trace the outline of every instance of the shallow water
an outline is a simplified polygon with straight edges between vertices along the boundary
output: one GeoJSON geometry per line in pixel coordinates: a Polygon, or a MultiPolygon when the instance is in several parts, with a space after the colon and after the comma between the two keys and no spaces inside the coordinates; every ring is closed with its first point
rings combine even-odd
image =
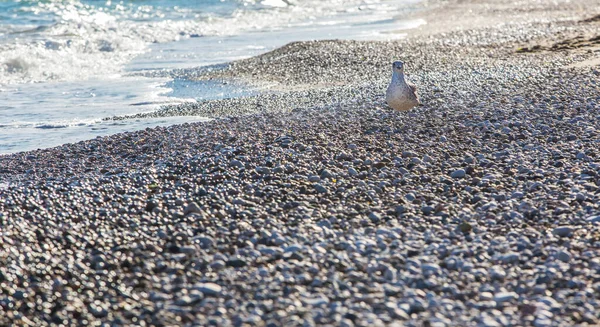
{"type": "Polygon", "coordinates": [[[156,120],[132,120],[113,122],[102,120],[107,117],[151,111],[165,104],[254,95],[260,91],[238,85],[189,81],[183,75],[176,79],[139,76],[141,72],[213,65],[260,54],[293,41],[319,39],[387,39],[403,37],[396,31],[412,28],[424,22],[420,21],[400,21],[394,18],[409,9],[414,0],[288,1],[277,0],[255,1],[186,0],[182,1],[146,0],[131,2],[99,1],[0,1],[0,154],[49,147],[119,132],[155,126],[202,120],[202,117],[180,117],[156,120]]]}

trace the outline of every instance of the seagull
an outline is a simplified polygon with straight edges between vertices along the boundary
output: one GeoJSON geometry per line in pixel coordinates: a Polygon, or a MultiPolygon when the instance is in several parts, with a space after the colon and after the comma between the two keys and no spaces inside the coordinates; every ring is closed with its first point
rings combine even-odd
{"type": "Polygon", "coordinates": [[[404,74],[404,63],[401,61],[397,61],[393,63],[393,70],[392,79],[386,91],[386,103],[392,108],[399,111],[406,111],[420,104],[419,98],[416,92],[416,86],[406,81],[404,74]]]}

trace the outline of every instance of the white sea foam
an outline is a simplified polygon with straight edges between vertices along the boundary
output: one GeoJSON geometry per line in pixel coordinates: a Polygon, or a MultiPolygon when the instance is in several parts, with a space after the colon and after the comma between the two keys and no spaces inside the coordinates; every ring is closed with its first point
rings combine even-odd
{"type": "Polygon", "coordinates": [[[43,2],[21,9],[25,13],[53,18],[54,23],[42,26],[4,26],[4,36],[0,43],[0,85],[36,82],[52,80],[75,80],[118,73],[127,62],[137,55],[147,50],[149,44],[176,41],[182,38],[221,35],[233,35],[250,31],[276,30],[292,26],[311,24],[318,20],[333,19],[342,15],[346,21],[372,19],[369,15],[392,16],[399,9],[382,0],[312,0],[302,1],[282,0],[240,1],[240,5],[225,14],[206,12],[196,9],[171,7],[167,9],[148,5],[112,4],[106,7],[87,4],[77,1],[54,1],[43,2]],[[353,17],[347,14],[357,12],[361,14],[353,17]]]}

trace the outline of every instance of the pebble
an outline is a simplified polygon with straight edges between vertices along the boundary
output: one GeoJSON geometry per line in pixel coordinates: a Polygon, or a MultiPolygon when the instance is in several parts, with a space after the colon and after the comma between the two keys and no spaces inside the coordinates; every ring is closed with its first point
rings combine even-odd
{"type": "Polygon", "coordinates": [[[512,301],[518,298],[518,297],[517,293],[513,292],[500,292],[495,294],[494,295],[494,301],[499,304],[512,301]]]}
{"type": "Polygon", "coordinates": [[[572,227],[568,226],[561,226],[553,229],[553,234],[560,237],[566,237],[570,236],[573,232],[574,230],[572,227]]]}
{"type": "Polygon", "coordinates": [[[194,284],[194,289],[199,291],[205,295],[206,296],[220,296],[222,293],[222,288],[220,285],[213,283],[199,283],[195,285],[194,284]]]}
{"type": "Polygon", "coordinates": [[[598,216],[592,216],[587,218],[586,221],[589,223],[593,223],[600,222],[600,215],[596,215],[598,216]]]}
{"type": "Polygon", "coordinates": [[[230,166],[239,168],[243,168],[245,167],[243,163],[241,161],[234,159],[230,161],[230,166]]]}
{"type": "Polygon", "coordinates": [[[318,193],[323,194],[328,193],[328,191],[326,187],[320,184],[315,184],[314,187],[317,192],[318,193]]]}
{"type": "Polygon", "coordinates": [[[559,252],[558,252],[557,256],[558,260],[562,261],[563,262],[568,263],[571,259],[571,254],[567,251],[563,250],[559,252]]]}
{"type": "Polygon", "coordinates": [[[268,167],[264,167],[260,166],[262,167],[256,167],[255,170],[257,173],[265,175],[271,173],[271,169],[268,167]]]}
{"type": "Polygon", "coordinates": [[[193,213],[202,213],[202,211],[200,207],[197,203],[193,202],[191,202],[185,207],[184,211],[184,215],[187,215],[193,213]]]}
{"type": "Polygon", "coordinates": [[[371,222],[376,223],[380,222],[381,221],[381,217],[378,213],[374,212],[371,212],[368,216],[371,222]]]}
{"type": "Polygon", "coordinates": [[[453,178],[464,178],[466,175],[466,173],[464,169],[458,169],[454,171],[449,175],[453,178]]]}

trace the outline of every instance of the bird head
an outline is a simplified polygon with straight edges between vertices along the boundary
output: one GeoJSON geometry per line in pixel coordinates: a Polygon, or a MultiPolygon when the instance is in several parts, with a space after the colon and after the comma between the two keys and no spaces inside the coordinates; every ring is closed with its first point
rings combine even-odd
{"type": "Polygon", "coordinates": [[[393,71],[396,72],[400,73],[404,73],[404,63],[401,61],[395,61],[393,64],[393,71]]]}

